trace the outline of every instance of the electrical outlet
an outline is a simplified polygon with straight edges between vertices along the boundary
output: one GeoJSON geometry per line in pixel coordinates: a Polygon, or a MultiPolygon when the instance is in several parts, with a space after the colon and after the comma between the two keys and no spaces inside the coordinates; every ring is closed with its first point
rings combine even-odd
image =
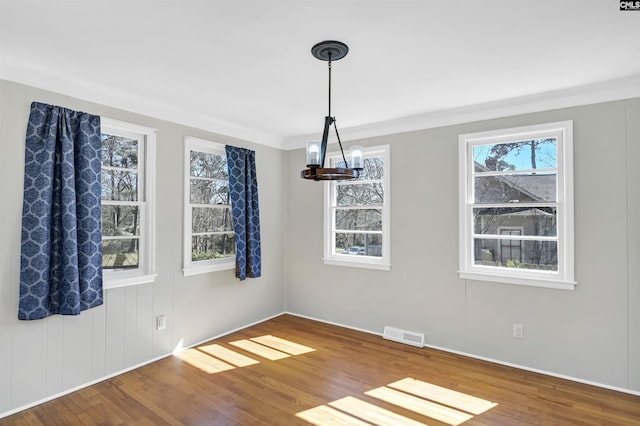
{"type": "Polygon", "coordinates": [[[517,339],[522,339],[524,338],[524,334],[523,325],[521,324],[513,324],[513,337],[517,339]]]}
{"type": "Polygon", "coordinates": [[[166,316],[164,315],[158,315],[156,319],[156,329],[159,330],[164,330],[166,327],[166,316]]]}

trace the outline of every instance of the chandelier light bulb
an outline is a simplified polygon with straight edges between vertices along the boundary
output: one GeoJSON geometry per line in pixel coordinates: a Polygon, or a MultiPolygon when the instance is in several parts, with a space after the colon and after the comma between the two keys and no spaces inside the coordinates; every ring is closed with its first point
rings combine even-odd
{"type": "Polygon", "coordinates": [[[321,141],[307,141],[307,167],[321,167],[320,161],[320,157],[321,141]]]}
{"type": "Polygon", "coordinates": [[[350,158],[351,162],[350,166],[354,169],[361,170],[364,168],[364,155],[362,146],[351,146],[350,149],[350,158]]]}

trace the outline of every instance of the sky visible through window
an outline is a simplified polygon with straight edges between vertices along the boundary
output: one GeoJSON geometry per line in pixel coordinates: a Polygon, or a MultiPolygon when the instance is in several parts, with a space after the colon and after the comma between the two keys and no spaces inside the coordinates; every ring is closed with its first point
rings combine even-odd
{"type": "Polygon", "coordinates": [[[493,170],[523,170],[549,168],[557,168],[557,142],[555,138],[541,139],[512,142],[497,144],[479,145],[473,146],[474,161],[486,167],[493,160],[498,162],[497,168],[490,167],[493,170]],[[532,149],[536,150],[532,159],[532,149]]]}

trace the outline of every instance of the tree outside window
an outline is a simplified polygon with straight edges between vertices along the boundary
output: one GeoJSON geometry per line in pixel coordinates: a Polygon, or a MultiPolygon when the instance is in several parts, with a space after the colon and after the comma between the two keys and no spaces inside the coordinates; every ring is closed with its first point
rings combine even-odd
{"type": "Polygon", "coordinates": [[[235,260],[235,240],[231,212],[228,169],[224,145],[188,136],[185,140],[185,218],[184,271],[186,275],[232,268],[235,260]]]}

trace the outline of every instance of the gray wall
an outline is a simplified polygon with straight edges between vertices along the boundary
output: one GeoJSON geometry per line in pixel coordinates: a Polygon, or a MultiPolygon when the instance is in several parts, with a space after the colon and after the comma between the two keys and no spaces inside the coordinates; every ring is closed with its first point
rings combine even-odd
{"type": "Polygon", "coordinates": [[[282,312],[284,308],[284,232],[284,218],[282,212],[285,206],[284,155],[280,150],[212,134],[0,80],[0,285],[0,414],[171,352],[181,342],[186,346],[282,312]],[[36,321],[17,321],[17,310],[19,287],[20,237],[24,162],[24,140],[31,101],[45,102],[158,129],[157,140],[157,280],[153,283],[105,291],[105,305],[84,312],[78,317],[55,316],[36,321]],[[256,150],[259,183],[263,253],[263,277],[239,282],[231,270],[188,277],[182,275],[183,158],[185,134],[256,150]],[[161,314],[167,315],[167,329],[155,331],[155,317],[161,314]]]}
{"type": "Polygon", "coordinates": [[[426,333],[428,344],[640,392],[640,166],[640,98],[368,139],[358,142],[367,146],[391,144],[392,270],[387,272],[323,265],[322,258],[323,185],[298,178],[305,161],[303,150],[285,152],[0,80],[0,329],[0,414],[171,352],[180,343],[186,346],[287,310],[292,312],[380,333],[385,324],[426,333]],[[157,282],[106,291],[106,303],[77,317],[56,316],[33,322],[17,321],[24,140],[30,102],[37,100],[157,128],[157,282]],[[459,280],[457,276],[458,252],[458,202],[457,138],[458,134],[563,120],[574,120],[576,260],[576,291],[563,291],[459,280]],[[251,148],[257,151],[263,247],[263,278],[238,282],[230,270],[185,278],[181,273],[182,245],[183,137],[188,135],[251,148]],[[517,341],[511,337],[512,323],[524,324],[525,339],[517,341]],[[163,332],[153,329],[156,315],[167,314],[168,326],[163,332]]]}
{"type": "Polygon", "coordinates": [[[301,180],[297,175],[304,163],[304,150],[288,151],[286,305],[291,312],[380,333],[388,325],[425,333],[427,344],[617,387],[640,391],[640,184],[640,98],[445,127],[356,141],[365,146],[391,144],[391,232],[392,270],[387,272],[324,265],[322,261],[323,184],[301,180]],[[483,282],[465,281],[458,278],[458,134],[559,121],[574,120],[575,234],[575,254],[577,289],[565,291],[483,282]],[[524,324],[524,340],[517,340],[512,337],[512,323],[524,324]]]}

